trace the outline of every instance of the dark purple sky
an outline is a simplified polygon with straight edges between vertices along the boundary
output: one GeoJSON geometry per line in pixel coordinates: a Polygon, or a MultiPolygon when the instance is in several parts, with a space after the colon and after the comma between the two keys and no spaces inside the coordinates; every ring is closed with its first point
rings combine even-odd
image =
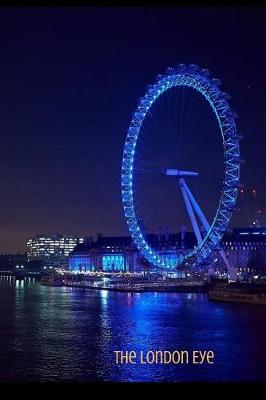
{"type": "MultiPolygon", "coordinates": [[[[27,237],[44,232],[69,232],[81,235],[101,233],[108,235],[126,234],[120,196],[120,166],[124,139],[129,122],[138,100],[145,92],[147,85],[152,82],[157,74],[163,73],[168,66],[175,66],[178,62],[198,64],[211,70],[215,76],[223,80],[223,89],[232,95],[231,106],[239,113],[238,128],[246,136],[241,148],[247,164],[242,168],[242,180],[248,190],[254,186],[257,190],[257,200],[265,215],[266,189],[265,179],[266,165],[265,149],[266,145],[266,85],[265,81],[266,61],[266,10],[258,8],[251,9],[203,8],[0,8],[0,46],[1,50],[0,77],[0,174],[1,188],[0,251],[24,251],[27,237]]],[[[244,206],[240,213],[234,217],[233,225],[246,225],[250,223],[250,214],[244,206]]],[[[252,211],[252,200],[247,197],[247,204],[252,211]]]]}

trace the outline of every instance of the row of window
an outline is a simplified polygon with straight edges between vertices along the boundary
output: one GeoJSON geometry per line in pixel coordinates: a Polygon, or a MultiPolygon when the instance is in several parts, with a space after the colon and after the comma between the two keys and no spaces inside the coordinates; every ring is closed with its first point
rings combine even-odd
{"type": "Polygon", "coordinates": [[[234,241],[232,242],[224,242],[224,245],[227,246],[235,245],[238,246],[251,246],[258,245],[262,246],[266,248],[266,242],[239,242],[234,241]]]}
{"type": "Polygon", "coordinates": [[[225,246],[224,249],[227,250],[241,250],[245,251],[256,250],[262,250],[266,251],[266,246],[232,246],[228,247],[230,246],[225,246]]]}

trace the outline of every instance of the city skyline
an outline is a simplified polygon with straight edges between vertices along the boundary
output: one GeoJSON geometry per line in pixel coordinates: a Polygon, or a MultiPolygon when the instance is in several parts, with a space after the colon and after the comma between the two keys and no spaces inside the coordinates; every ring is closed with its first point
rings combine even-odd
{"type": "Polygon", "coordinates": [[[133,111],[148,84],[154,82],[156,75],[179,62],[198,64],[209,69],[224,82],[223,89],[232,95],[231,105],[239,114],[238,129],[246,138],[241,144],[241,155],[246,161],[241,170],[241,180],[247,193],[245,202],[239,193],[240,212],[234,214],[231,226],[250,226],[254,217],[253,187],[257,192],[257,206],[262,209],[261,225],[265,225],[264,205],[266,200],[266,189],[263,172],[266,122],[264,118],[264,105],[266,89],[264,79],[264,60],[255,60],[265,49],[264,41],[266,13],[264,9],[215,9],[207,8],[193,9],[121,8],[73,8],[69,9],[18,8],[14,9],[5,8],[0,11],[0,28],[3,52],[1,87],[2,87],[0,128],[2,132],[1,161],[1,178],[3,195],[1,199],[2,220],[0,234],[1,252],[23,251],[26,240],[40,232],[73,232],[82,237],[101,233],[112,236],[128,235],[123,216],[120,188],[121,161],[124,142],[133,111]],[[194,27],[193,32],[188,29],[192,23],[194,27]],[[219,30],[212,31],[216,25],[220,26],[219,30]]]}

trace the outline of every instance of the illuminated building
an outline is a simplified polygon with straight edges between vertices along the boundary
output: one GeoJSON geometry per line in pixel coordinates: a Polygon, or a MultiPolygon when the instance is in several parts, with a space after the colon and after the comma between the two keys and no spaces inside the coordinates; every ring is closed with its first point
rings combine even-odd
{"type": "MultiPolygon", "coordinates": [[[[253,272],[258,272],[265,273],[266,269],[266,228],[259,227],[255,228],[245,228],[233,229],[232,233],[224,235],[222,243],[224,249],[229,263],[238,270],[241,275],[253,272]]],[[[221,261],[218,257],[217,262],[218,266],[223,266],[221,261]]]]}
{"type": "Polygon", "coordinates": [[[85,244],[78,244],[70,255],[69,258],[69,269],[70,271],[81,272],[95,271],[95,266],[93,265],[92,260],[90,253],[90,248],[85,244]]]}
{"type": "Polygon", "coordinates": [[[139,261],[139,256],[133,245],[130,237],[103,237],[99,235],[96,241],[89,241],[85,243],[77,245],[71,254],[69,260],[69,267],[70,271],[83,272],[92,271],[115,272],[128,272],[139,271],[141,268],[139,261]]]}
{"type": "MultiPolygon", "coordinates": [[[[130,237],[104,237],[99,235],[96,241],[91,240],[87,242],[77,245],[71,253],[69,259],[69,267],[70,271],[81,272],[95,271],[114,272],[142,272],[144,263],[132,242],[130,237]]],[[[241,275],[252,273],[256,271],[266,272],[266,228],[245,228],[241,229],[235,229],[230,233],[224,235],[222,242],[229,263],[239,271],[241,275]]],[[[192,248],[196,244],[195,235],[191,232],[183,232],[175,234],[160,235],[152,234],[147,235],[147,239],[152,246],[156,247],[162,254],[181,251],[185,251],[192,248]]],[[[225,265],[218,253],[213,267],[218,270],[225,270],[225,265]]]]}
{"type": "Polygon", "coordinates": [[[34,260],[42,260],[44,269],[61,268],[68,268],[68,258],[69,254],[74,248],[78,243],[82,243],[84,239],[72,237],[68,237],[61,235],[57,234],[55,235],[38,235],[32,238],[27,241],[27,257],[29,261],[34,260]]]}
{"type": "MultiPolygon", "coordinates": [[[[111,237],[104,237],[99,234],[96,241],[91,240],[77,245],[69,257],[69,270],[77,272],[99,271],[108,272],[142,272],[145,264],[143,260],[133,243],[131,238],[127,236],[111,237]]],[[[152,245],[160,250],[163,255],[167,253],[181,249],[192,247],[195,242],[193,233],[187,232],[182,232],[178,234],[164,235],[157,235],[151,234],[147,235],[147,239],[152,245]]]]}

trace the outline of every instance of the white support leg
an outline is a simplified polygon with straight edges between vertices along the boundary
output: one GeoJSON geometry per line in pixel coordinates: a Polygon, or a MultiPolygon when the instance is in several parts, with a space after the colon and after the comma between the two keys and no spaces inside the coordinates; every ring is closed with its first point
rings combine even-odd
{"type": "Polygon", "coordinates": [[[209,231],[210,226],[198,203],[191,192],[187,185],[185,181],[183,179],[184,183],[184,188],[191,202],[193,207],[194,207],[195,211],[204,227],[207,233],[208,229],[209,231]]]}
{"type": "MultiPolygon", "coordinates": [[[[187,196],[190,203],[194,209],[204,227],[206,231],[206,232],[210,229],[210,225],[207,220],[200,207],[190,190],[182,177],[178,180],[181,181],[182,178],[182,185],[180,181],[180,184],[183,196],[184,198],[183,190],[187,196]]],[[[234,267],[230,265],[228,261],[225,253],[223,249],[218,252],[219,253],[225,264],[227,268],[230,278],[231,281],[236,281],[237,279],[237,271],[234,267]]]]}
{"type": "Polygon", "coordinates": [[[179,178],[179,181],[181,190],[184,200],[187,210],[189,216],[191,221],[192,226],[196,236],[198,243],[201,243],[202,239],[202,237],[196,220],[193,209],[188,196],[185,189],[184,184],[184,180],[183,178],[179,178]]]}

